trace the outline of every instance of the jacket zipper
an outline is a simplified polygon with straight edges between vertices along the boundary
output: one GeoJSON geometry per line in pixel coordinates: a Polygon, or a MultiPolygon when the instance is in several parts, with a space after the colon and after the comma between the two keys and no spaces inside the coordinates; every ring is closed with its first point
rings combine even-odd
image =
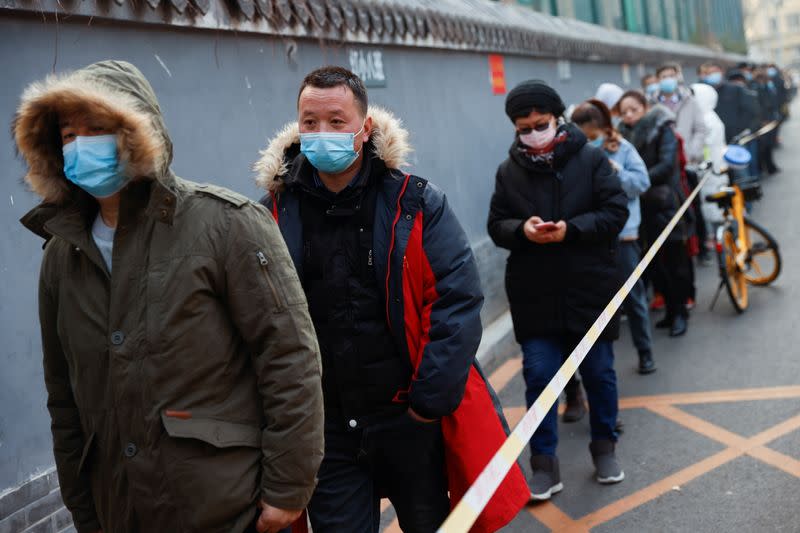
{"type": "Polygon", "coordinates": [[[386,297],[386,318],[389,329],[393,332],[390,310],[390,282],[391,270],[392,254],[394,250],[395,242],[396,227],[402,213],[401,205],[401,201],[404,195],[410,179],[410,174],[406,174],[404,182],[402,186],[396,202],[396,210],[395,217],[392,223],[390,237],[385,285],[386,297]]]}
{"type": "Polygon", "coordinates": [[[268,259],[262,251],[257,251],[256,255],[262,268],[263,275],[269,287],[271,292],[277,308],[279,309],[283,308],[281,302],[277,288],[267,270],[269,263],[268,259]]]}

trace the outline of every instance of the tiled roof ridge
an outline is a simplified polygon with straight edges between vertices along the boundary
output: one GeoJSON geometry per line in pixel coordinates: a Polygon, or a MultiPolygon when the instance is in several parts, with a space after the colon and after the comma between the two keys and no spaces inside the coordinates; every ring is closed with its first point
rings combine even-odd
{"type": "MultiPolygon", "coordinates": [[[[741,60],[739,56],[688,43],[617,30],[576,20],[543,14],[526,7],[485,0],[146,0],[148,7],[164,13],[164,22],[170,24],[312,38],[331,39],[348,42],[457,49],[592,61],[655,62],[667,59],[705,59],[714,57],[731,62],[741,60]]],[[[11,4],[35,4],[40,11],[41,0],[6,0],[11,4]]],[[[112,0],[121,8],[130,0],[112,0]]]]}

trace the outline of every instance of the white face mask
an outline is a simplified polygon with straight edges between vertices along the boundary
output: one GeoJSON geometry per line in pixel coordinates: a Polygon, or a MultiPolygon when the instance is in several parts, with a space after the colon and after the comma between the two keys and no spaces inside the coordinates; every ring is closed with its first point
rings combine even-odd
{"type": "Polygon", "coordinates": [[[537,150],[547,147],[554,140],[557,130],[556,125],[551,123],[545,130],[539,131],[535,129],[526,134],[520,134],[519,136],[521,141],[526,145],[537,150]]]}

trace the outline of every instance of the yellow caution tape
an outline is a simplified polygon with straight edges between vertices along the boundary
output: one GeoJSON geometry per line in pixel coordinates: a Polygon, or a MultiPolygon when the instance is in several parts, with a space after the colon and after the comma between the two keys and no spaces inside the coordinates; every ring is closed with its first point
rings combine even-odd
{"type": "Polygon", "coordinates": [[[525,414],[518,424],[438,530],[437,533],[467,533],[525,447],[545,416],[550,410],[568,382],[654,257],[712,173],[708,171],[703,178],[681,206],[629,277],[609,303],[531,407],[525,414]]]}

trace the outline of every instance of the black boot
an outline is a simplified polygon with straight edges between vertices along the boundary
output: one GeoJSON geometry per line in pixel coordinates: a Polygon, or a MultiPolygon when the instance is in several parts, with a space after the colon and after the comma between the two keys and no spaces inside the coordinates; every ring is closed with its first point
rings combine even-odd
{"type": "Polygon", "coordinates": [[[563,490],[563,485],[560,479],[560,473],[558,457],[545,455],[533,455],[530,461],[532,472],[530,480],[531,500],[536,501],[544,501],[549,500],[551,496],[563,490]]]}
{"type": "Polygon", "coordinates": [[[583,418],[586,412],[582,388],[579,381],[575,387],[571,382],[565,389],[566,399],[566,407],[562,418],[563,422],[568,423],[576,422],[583,418]]]}
{"type": "Polygon", "coordinates": [[[663,318],[657,322],[655,324],[655,328],[660,329],[667,329],[671,328],[674,318],[668,315],[663,318]]]}
{"type": "Polygon", "coordinates": [[[687,318],[681,315],[677,315],[674,320],[670,328],[669,336],[673,337],[682,336],[687,332],[688,326],[687,318]]]}
{"type": "Polygon", "coordinates": [[[639,362],[638,373],[643,375],[652,373],[656,371],[656,366],[652,357],[652,353],[650,351],[647,351],[639,353],[639,362]]]}

